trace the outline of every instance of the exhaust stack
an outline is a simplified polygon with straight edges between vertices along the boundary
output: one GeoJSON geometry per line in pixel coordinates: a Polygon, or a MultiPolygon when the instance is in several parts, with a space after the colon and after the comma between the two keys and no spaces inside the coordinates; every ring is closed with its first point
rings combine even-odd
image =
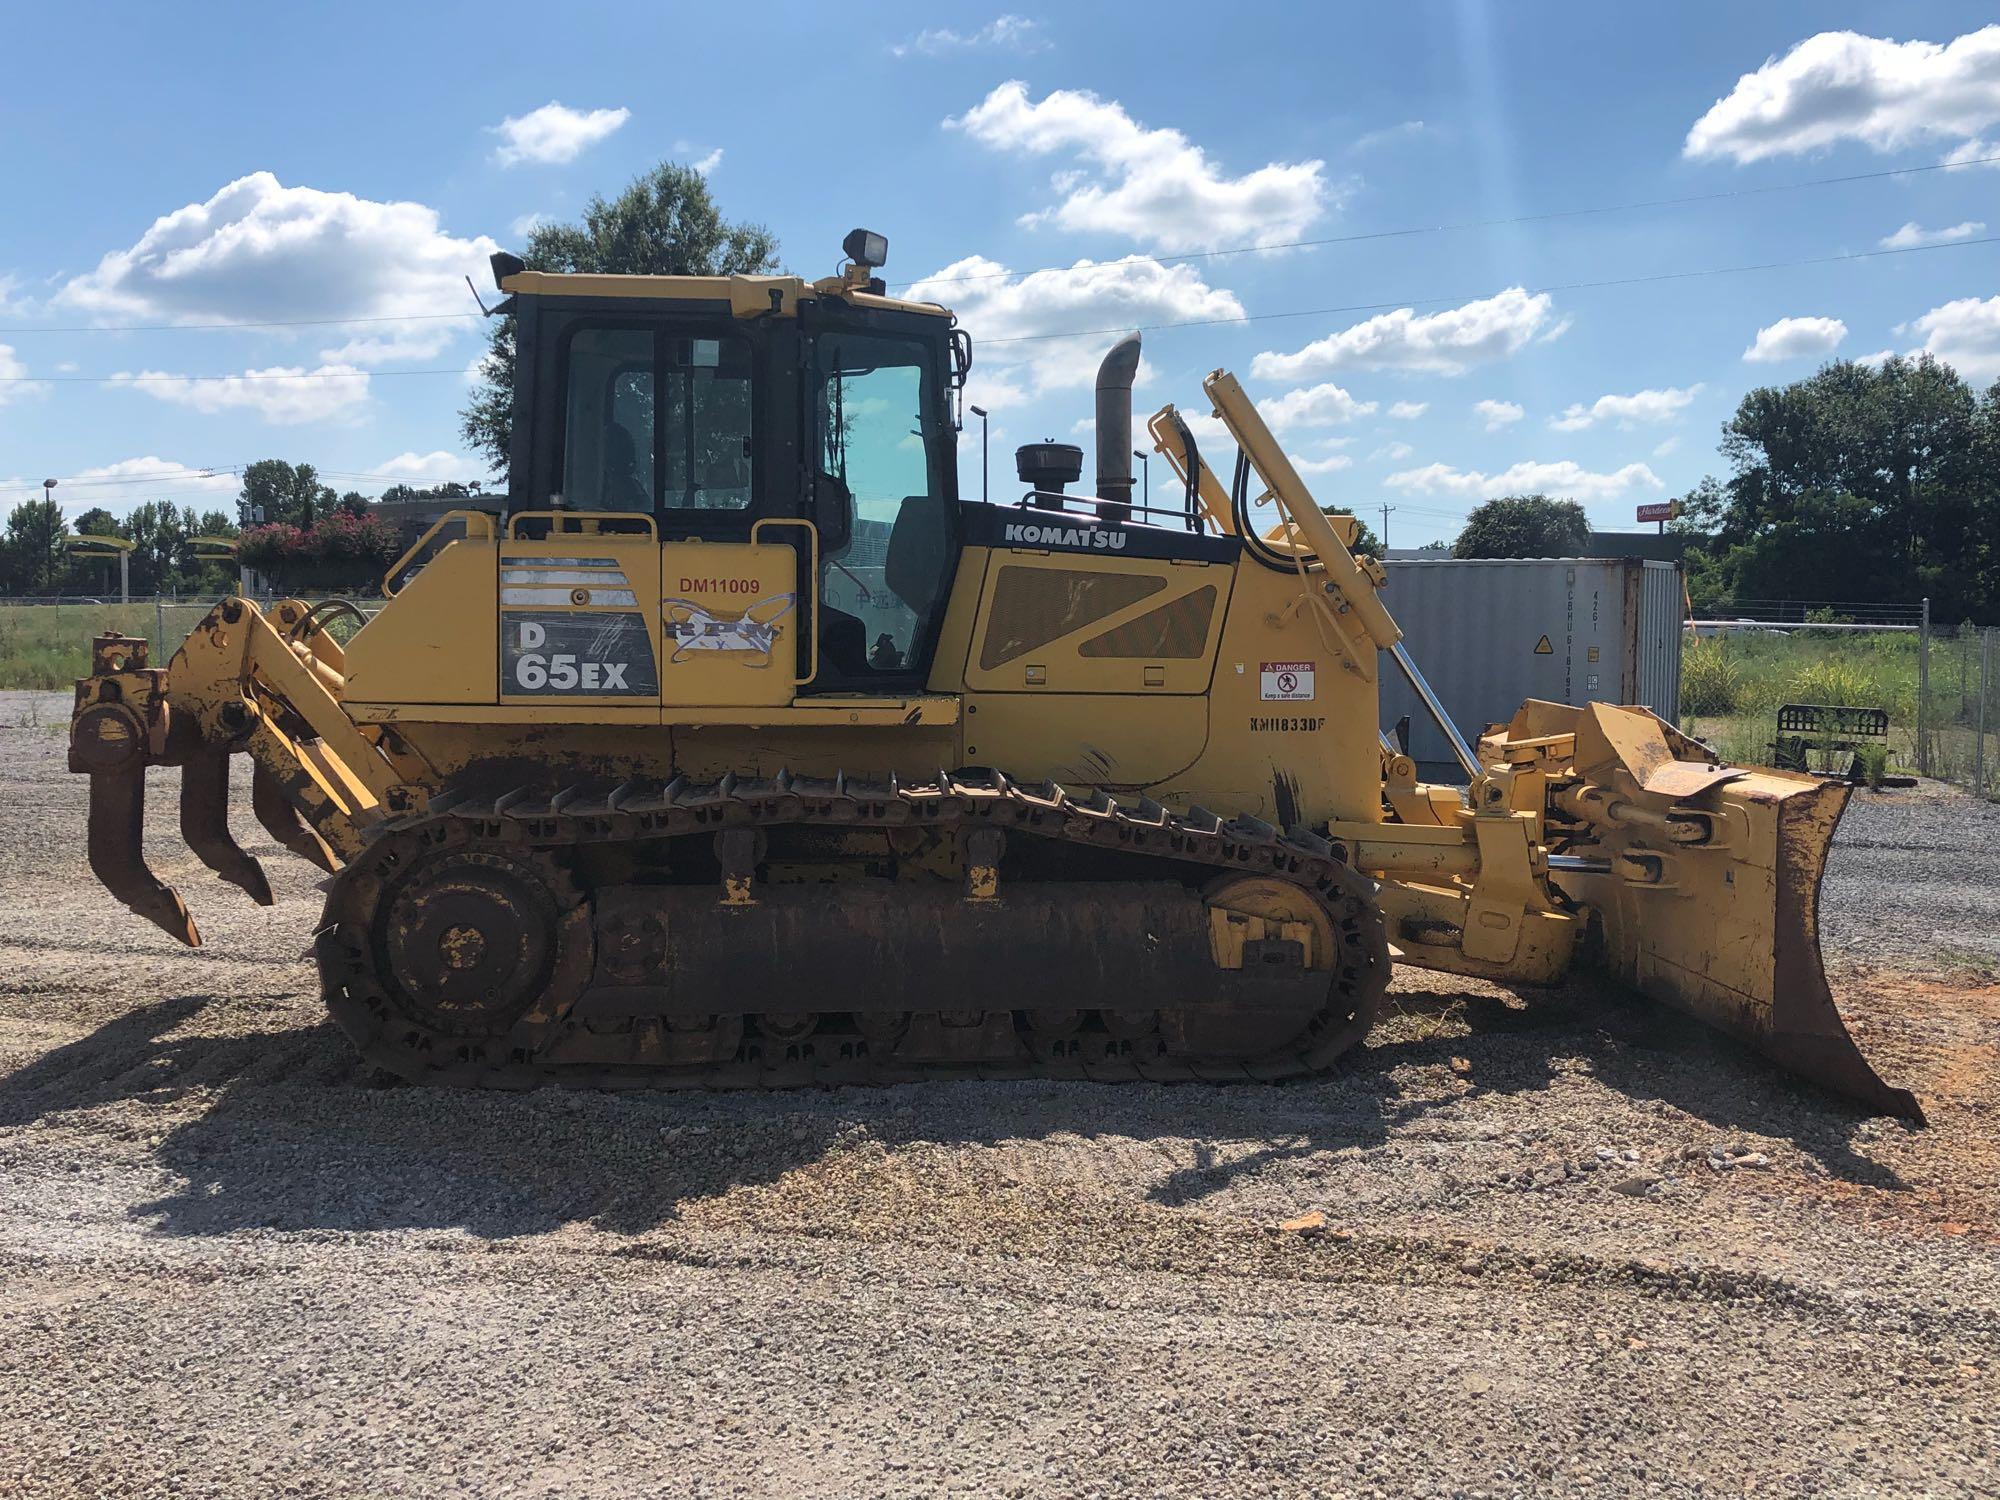
{"type": "Polygon", "coordinates": [[[1096,380],[1095,402],[1096,488],[1100,500],[1096,511],[1100,520],[1114,523],[1129,520],[1134,480],[1132,465],[1132,389],[1141,351],[1141,335],[1133,333],[1115,343],[1102,361],[1096,380]]]}

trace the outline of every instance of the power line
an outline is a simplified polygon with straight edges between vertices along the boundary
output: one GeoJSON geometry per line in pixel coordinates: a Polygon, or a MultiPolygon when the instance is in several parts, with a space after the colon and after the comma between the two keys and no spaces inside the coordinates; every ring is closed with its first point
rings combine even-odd
{"type": "MultiPolygon", "coordinates": [[[[81,491],[90,492],[80,498],[88,498],[102,488],[113,488],[139,485],[174,484],[207,479],[232,479],[236,477],[232,468],[174,471],[148,475],[97,478],[77,476],[59,479],[57,484],[66,489],[66,499],[81,491]]],[[[12,489],[0,489],[0,498],[36,497],[44,493],[40,484],[12,489]]]]}
{"type": "Polygon", "coordinates": [[[465,375],[464,367],[438,369],[350,370],[280,372],[272,371],[217,375],[192,375],[157,373],[137,375],[123,374],[108,376],[20,376],[0,377],[0,381],[21,384],[56,383],[80,383],[130,385],[154,384],[164,382],[199,382],[368,379],[406,376],[465,375]]]}
{"type": "MultiPolygon", "coordinates": [[[[108,477],[70,476],[58,479],[58,485],[70,487],[71,492],[109,487],[174,483],[207,479],[240,480],[248,464],[240,463],[167,471],[155,474],[108,477]]],[[[314,472],[319,478],[346,481],[378,481],[389,485],[404,484],[419,488],[446,484],[485,485],[490,479],[419,479],[406,474],[357,471],[337,471],[316,468],[314,472]]],[[[11,490],[0,490],[0,498],[42,494],[41,486],[37,485],[11,490]]],[[[160,496],[156,498],[200,498],[216,492],[190,492],[174,496],[160,496]]]]}
{"type": "MultiPolygon", "coordinates": [[[[1675,207],[1964,168],[2000,162],[2000,153],[1960,162],[1933,164],[1727,190],[1710,193],[1559,210],[1510,217],[1460,221],[1297,240],[1228,247],[1211,250],[1144,257],[1161,264],[1210,259],[1280,250],[1302,249],[1485,228],[1493,228],[1666,207],[1675,207]]],[[[1004,271],[945,278],[924,278],[890,284],[902,290],[914,286],[950,285],[1054,273],[1073,273],[1100,268],[1108,262],[1099,261],[1087,266],[1046,266],[1023,272],[1004,271]]]]}
{"type": "MultiPolygon", "coordinates": [[[[1477,294],[1403,298],[1386,301],[1150,324],[983,338],[982,345],[1006,344],[1064,338],[1158,331],[1192,327],[1228,325],[1315,316],[1389,310],[1442,303],[1461,303],[1496,296],[1500,292],[1490,291],[1477,294]]],[[[2000,243],[2000,235],[1940,244],[1889,248],[1800,259],[1647,274],[1636,276],[1551,284],[1527,290],[1533,295],[1627,286],[1813,266],[2000,243]]]]}
{"type": "MultiPolygon", "coordinates": [[[[1143,257],[1160,265],[1282,250],[1320,248],[1335,245],[1546,222],[1650,209],[1679,207],[1909,176],[2000,163],[2000,153],[1949,163],[1938,163],[1716,191],[1708,193],[1587,206],[1507,217],[1457,221],[1143,257]]],[[[471,311],[433,314],[224,321],[193,323],[0,327],[0,335],[179,332],[374,325],[481,318],[485,315],[471,311]]],[[[1100,268],[1106,261],[1084,266],[1044,266],[1021,272],[1004,271],[945,278],[921,278],[889,284],[899,290],[919,285],[952,285],[1042,274],[1065,274],[1100,268]]]]}
{"type": "Polygon", "coordinates": [[[108,333],[142,333],[255,329],[393,324],[427,321],[475,319],[485,315],[474,312],[275,320],[253,320],[192,323],[0,327],[0,335],[108,333]]]}
{"type": "MultiPolygon", "coordinates": [[[[1810,267],[2000,244],[2000,234],[1937,244],[1886,248],[1822,256],[1557,283],[1524,290],[1533,295],[1631,286],[1810,267]]],[[[1437,295],[1219,317],[982,338],[980,344],[991,345],[1229,325],[1390,310],[1418,306],[1468,302],[1501,294],[1497,290],[1470,294],[1437,295]]],[[[220,375],[6,376],[0,384],[73,383],[123,385],[165,382],[208,383],[238,381],[321,380],[451,375],[463,377],[463,367],[415,370],[260,372],[220,375]]]]}

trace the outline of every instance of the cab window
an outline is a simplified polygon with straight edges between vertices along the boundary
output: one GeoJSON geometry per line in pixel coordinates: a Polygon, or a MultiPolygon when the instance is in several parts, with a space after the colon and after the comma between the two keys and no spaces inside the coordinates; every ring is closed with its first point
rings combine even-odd
{"type": "Polygon", "coordinates": [[[659,510],[736,511],[751,507],[753,450],[752,353],[748,340],[735,336],[693,337],[656,329],[587,327],[576,330],[569,339],[562,490],[567,507],[579,510],[655,512],[659,510]]]}
{"type": "Polygon", "coordinates": [[[941,479],[950,435],[933,345],[916,339],[828,331],[816,340],[813,373],[818,503],[822,528],[846,541],[823,555],[821,577],[823,660],[842,678],[917,671],[927,664],[915,658],[927,624],[942,599],[951,566],[949,502],[941,479]]]}

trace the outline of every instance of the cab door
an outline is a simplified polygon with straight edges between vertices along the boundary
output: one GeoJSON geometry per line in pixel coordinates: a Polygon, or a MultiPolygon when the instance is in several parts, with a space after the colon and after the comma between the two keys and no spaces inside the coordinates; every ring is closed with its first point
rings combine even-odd
{"type": "Polygon", "coordinates": [[[948,381],[948,319],[939,316],[851,306],[828,299],[801,309],[806,348],[802,376],[807,473],[818,540],[819,643],[812,692],[908,693],[921,690],[928,676],[959,558],[955,440],[948,381]]]}
{"type": "MultiPolygon", "coordinates": [[[[671,707],[779,705],[792,700],[809,606],[802,603],[801,559],[808,528],[796,519],[796,341],[734,318],[724,305],[666,312],[598,307],[583,310],[552,331],[560,410],[544,468],[563,509],[553,517],[518,516],[519,524],[539,520],[548,534],[525,539],[502,564],[503,605],[535,603],[548,616],[520,617],[503,636],[503,696],[551,693],[556,666],[543,649],[558,634],[581,675],[595,662],[598,685],[614,679],[633,698],[671,707]],[[608,568],[600,589],[591,569],[608,568]]],[[[563,696],[583,696],[581,685],[568,685],[563,696]]]]}

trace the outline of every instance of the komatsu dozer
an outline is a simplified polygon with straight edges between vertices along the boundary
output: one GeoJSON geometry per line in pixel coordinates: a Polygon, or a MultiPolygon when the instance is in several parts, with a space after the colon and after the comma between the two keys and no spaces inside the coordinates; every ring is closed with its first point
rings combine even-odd
{"type": "Polygon", "coordinates": [[[833,278],[550,275],[496,255],[494,273],[518,332],[507,500],[446,515],[387,574],[380,610],[347,635],[348,601],[219,602],[160,668],[141,639],[101,636],[75,701],[70,764],[90,777],[90,863],[120,901],[190,945],[201,940],[180,896],[150,871],[140,850],[146,768],[177,765],[184,841],[221,878],[268,905],[270,885],[227,821],[231,757],[250,757],[253,813],[276,842],[328,872],[315,950],[327,1006],[367,1060],[413,1081],[504,1086],[863,1084],[938,1076],[1273,1080],[1326,1070],[1369,1031],[1396,962],[1509,983],[1554,982],[1579,958],[1875,1109],[1917,1116],[1915,1099],[1879,1080],[1840,1023],[1820,963],[1815,902],[1845,783],[1726,764],[1643,707],[1535,702],[1469,745],[1428,690],[1383,600],[1384,570],[1352,552],[1353,518],[1324,513],[1234,377],[1218,370],[1202,386],[1217,427],[1163,407],[1147,427],[1180,486],[1134,495],[1130,396],[1137,338],[1114,347],[1099,374],[1096,495],[1071,494],[1081,450],[1056,442],[1023,448],[1018,503],[961,503],[956,449],[971,343],[948,310],[885,295],[881,237],[856,231],[833,278]],[[1403,672],[1454,745],[1468,785],[1428,785],[1379,725],[1379,676],[1403,672]]]}

